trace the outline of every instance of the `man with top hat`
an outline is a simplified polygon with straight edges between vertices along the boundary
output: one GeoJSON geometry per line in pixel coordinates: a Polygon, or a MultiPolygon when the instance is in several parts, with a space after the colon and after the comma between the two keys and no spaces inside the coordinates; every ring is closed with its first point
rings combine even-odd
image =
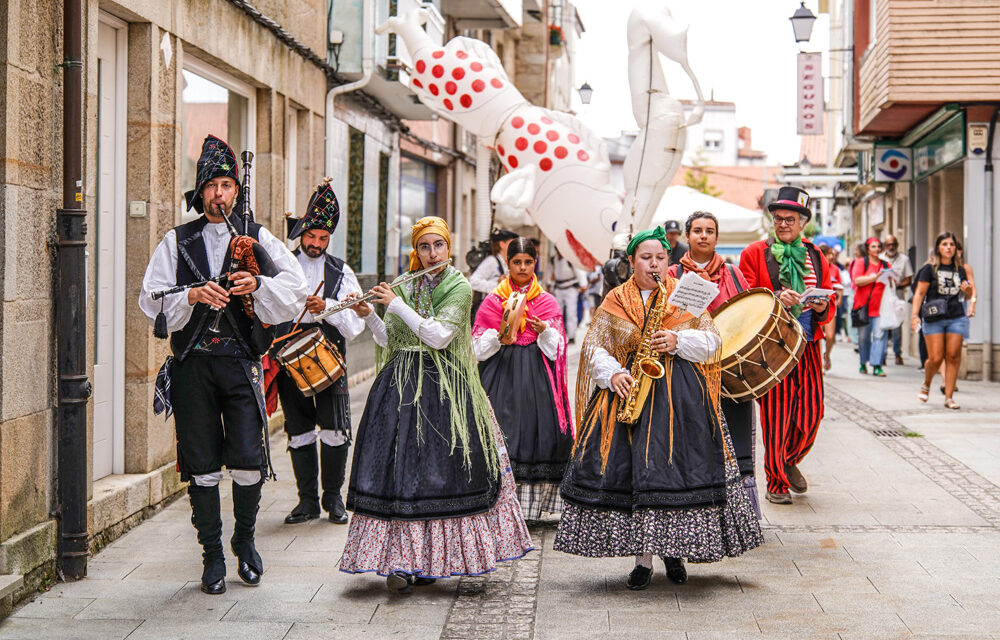
{"type": "Polygon", "coordinates": [[[229,544],[238,561],[238,576],[251,587],[260,583],[264,565],[253,541],[262,485],[270,468],[260,360],[274,333],[266,327],[292,319],[305,297],[305,283],[300,265],[278,239],[261,226],[233,214],[241,193],[236,155],[225,142],[210,134],[205,140],[198,163],[195,188],[185,194],[187,205],[203,216],[169,230],[155,250],[143,279],[138,305],[155,325],[157,337],[169,337],[172,353],[157,375],[154,412],[174,413],[177,442],[177,462],[182,480],[187,481],[193,524],[203,551],[202,592],[218,595],[226,591],[219,484],[224,465],[232,478],[234,533],[229,544]],[[231,269],[231,233],[228,223],[254,240],[252,251],[260,273],[255,275],[251,267],[231,269]],[[155,300],[152,292],[205,282],[155,300]],[[248,296],[253,306],[243,302],[248,296]]]}
{"type": "Polygon", "coordinates": [[[680,241],[681,229],[679,222],[674,220],[669,220],[664,223],[664,230],[666,234],[666,238],[670,246],[669,253],[669,266],[680,264],[681,258],[688,252],[688,248],[684,243],[680,241]]]}
{"type": "MultiPolygon", "coordinates": [[[[351,440],[350,406],[346,372],[332,385],[310,397],[305,396],[288,373],[283,371],[276,378],[277,393],[283,410],[289,450],[300,500],[284,520],[286,524],[302,523],[319,517],[322,506],[332,523],[347,524],[348,518],[341,494],[351,440]],[[323,493],[321,502],[318,492],[320,481],[323,493]],[[317,454],[317,438],[320,442],[317,454]]],[[[304,272],[309,293],[298,329],[303,332],[319,327],[326,338],[344,355],[347,340],[351,340],[364,331],[365,323],[355,310],[345,310],[318,321],[313,317],[335,303],[361,295],[361,289],[355,273],[346,262],[327,253],[331,235],[337,227],[340,215],[338,201],[327,179],[317,187],[302,218],[289,218],[289,240],[299,239],[299,246],[293,253],[304,272]]],[[[292,323],[278,327],[279,336],[291,332],[292,323]]],[[[274,347],[280,348],[286,341],[274,347]]]]}
{"type": "Polygon", "coordinates": [[[743,250],[739,266],[749,286],[769,288],[803,328],[807,343],[799,362],[786,377],[759,400],[765,455],[765,469],[767,480],[767,500],[777,504],[791,504],[789,489],[797,494],[807,492],[807,482],[797,467],[813,445],[824,411],[822,361],[820,342],[823,336],[822,326],[835,317],[830,298],[802,298],[801,294],[810,287],[832,290],[831,269],[825,257],[812,243],[802,237],[803,228],[811,218],[808,195],[803,189],[787,186],[779,189],[777,199],[768,205],[774,224],[774,237],[752,243],[743,250]]]}

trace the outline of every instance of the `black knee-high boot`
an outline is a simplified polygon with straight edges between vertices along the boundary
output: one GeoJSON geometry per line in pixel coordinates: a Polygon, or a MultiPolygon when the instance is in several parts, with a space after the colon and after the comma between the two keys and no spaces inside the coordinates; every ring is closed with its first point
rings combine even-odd
{"type": "Polygon", "coordinates": [[[322,503],[323,507],[329,514],[329,520],[337,524],[345,524],[349,521],[341,494],[341,490],[345,480],[347,459],[349,454],[350,445],[346,443],[338,446],[321,445],[323,498],[322,503]]]}
{"type": "Polygon", "coordinates": [[[225,580],[226,568],[221,538],[222,532],[222,522],[220,510],[220,496],[218,486],[204,487],[196,485],[193,481],[188,488],[189,497],[192,508],[191,521],[197,532],[197,538],[203,549],[203,572],[201,580],[201,591],[214,596],[226,592],[225,580]]]}
{"type": "Polygon", "coordinates": [[[257,586],[260,582],[263,571],[262,560],[255,547],[254,540],[255,527],[263,483],[263,478],[257,484],[242,486],[233,481],[232,488],[235,526],[233,536],[231,540],[231,547],[238,560],[238,574],[242,581],[251,586],[257,586]]]}
{"type": "Polygon", "coordinates": [[[319,462],[315,442],[301,447],[289,448],[299,499],[298,503],[284,520],[286,524],[295,524],[318,518],[320,514],[320,505],[318,491],[319,462]]]}

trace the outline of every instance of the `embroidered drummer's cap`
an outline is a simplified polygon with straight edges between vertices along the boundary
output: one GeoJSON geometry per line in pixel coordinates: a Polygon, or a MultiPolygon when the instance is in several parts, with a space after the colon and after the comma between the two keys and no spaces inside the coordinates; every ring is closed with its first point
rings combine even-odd
{"type": "Polygon", "coordinates": [[[339,222],[340,215],[339,202],[330,184],[331,178],[326,178],[316,189],[307,205],[305,215],[300,218],[287,218],[289,240],[295,239],[307,231],[314,229],[319,229],[333,233],[339,222]]]}
{"type": "Polygon", "coordinates": [[[208,135],[203,142],[202,151],[197,163],[196,183],[194,189],[184,194],[187,205],[189,210],[193,209],[200,214],[204,212],[204,208],[201,195],[202,190],[207,182],[218,177],[229,177],[233,179],[239,184],[239,169],[236,155],[228,144],[214,135],[208,135]]]}
{"type": "Polygon", "coordinates": [[[767,206],[768,211],[772,213],[776,210],[781,209],[794,211],[806,216],[807,220],[812,218],[812,210],[809,208],[810,198],[807,192],[799,188],[791,186],[784,186],[779,189],[776,200],[771,202],[767,206]]]}

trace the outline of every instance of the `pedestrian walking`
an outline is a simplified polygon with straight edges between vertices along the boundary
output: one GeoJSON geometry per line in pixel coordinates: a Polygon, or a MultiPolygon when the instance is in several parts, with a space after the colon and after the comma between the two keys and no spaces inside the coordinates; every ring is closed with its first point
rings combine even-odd
{"type": "Polygon", "coordinates": [[[583,272],[576,269],[571,262],[556,249],[556,255],[552,260],[552,266],[550,278],[550,288],[560,307],[563,317],[566,336],[569,344],[575,343],[575,336],[579,318],[579,297],[586,292],[588,285],[587,279],[583,272]]]}
{"type": "Polygon", "coordinates": [[[920,402],[927,402],[931,383],[940,366],[944,364],[945,407],[958,410],[960,405],[952,398],[955,388],[963,341],[969,337],[969,318],[975,315],[976,291],[974,281],[970,280],[970,272],[957,251],[957,237],[951,232],[946,231],[937,237],[931,259],[918,272],[911,316],[911,329],[922,329],[927,348],[928,356],[925,366],[925,379],[918,395],[920,402]]]}
{"type": "MultiPolygon", "coordinates": [[[[385,577],[389,590],[409,594],[415,587],[452,576],[481,574],[495,569],[498,562],[515,559],[534,549],[517,498],[505,442],[479,378],[469,320],[473,290],[462,273],[446,264],[396,287],[381,283],[372,290],[377,301],[386,306],[385,323],[374,313],[365,317],[379,347],[377,374],[358,428],[347,502],[353,514],[339,570],[348,573],[374,572],[385,577]]],[[[432,216],[419,219],[412,228],[409,273],[430,269],[446,260],[451,252],[450,232],[444,219],[432,216]]]]}
{"type": "Polygon", "coordinates": [[[517,237],[515,232],[505,229],[494,229],[490,235],[490,254],[477,267],[470,275],[468,280],[473,292],[473,304],[472,309],[473,317],[482,301],[499,283],[507,274],[506,253],[507,247],[513,239],[517,237]]]}
{"type": "Polygon", "coordinates": [[[625,250],[634,274],[622,285],[609,292],[590,325],[581,353],[576,399],[578,438],[560,490],[565,503],[554,545],[555,550],[587,557],[635,557],[635,564],[626,583],[630,590],[646,589],[653,573],[653,556],[661,556],[669,580],[680,585],[688,580],[683,558],[693,562],[711,562],[737,556],[764,543],[759,524],[740,477],[726,423],[719,408],[720,366],[716,355],[722,342],[708,312],[696,317],[672,308],[666,301],[677,282],[665,274],[668,263],[667,242],[662,227],[636,234],[625,250]],[[663,376],[641,378],[637,361],[656,361],[663,369],[663,376]],[[637,393],[648,382],[648,394],[637,393]]]}
{"type": "Polygon", "coordinates": [[[534,273],[537,251],[527,238],[518,238],[509,245],[507,259],[511,272],[484,301],[477,314],[473,330],[474,345],[482,381],[506,440],[519,499],[526,521],[539,521],[544,513],[558,514],[562,509],[559,487],[573,443],[574,431],[567,387],[566,342],[560,310],[554,297],[543,290],[534,273]],[[519,296],[524,298],[519,317],[517,307],[508,308],[508,303],[515,304],[519,296]]]}
{"type": "Polygon", "coordinates": [[[680,241],[681,231],[681,227],[679,222],[675,220],[667,220],[663,226],[669,246],[669,264],[672,266],[680,263],[681,258],[688,252],[688,247],[684,243],[680,241]]]}
{"type": "Polygon", "coordinates": [[[844,287],[841,283],[842,273],[836,262],[833,249],[828,245],[820,243],[819,248],[830,265],[833,290],[836,291],[834,306],[837,316],[834,321],[823,325],[825,346],[824,357],[824,370],[830,370],[832,366],[831,356],[837,333],[844,287]]]}
{"type": "MultiPolygon", "coordinates": [[[[912,281],[914,272],[908,256],[898,251],[899,245],[898,239],[892,235],[887,235],[883,242],[884,251],[879,257],[889,264],[895,281],[897,297],[905,302],[905,293],[912,281]]],[[[900,326],[888,331],[891,343],[896,365],[903,365],[902,346],[902,334],[905,329],[900,326]]]]}
{"type": "Polygon", "coordinates": [[[821,252],[809,241],[801,237],[803,229],[812,216],[808,193],[795,187],[780,187],[776,201],[767,204],[774,223],[775,238],[752,243],[741,253],[740,266],[749,287],[765,287],[772,290],[802,327],[807,343],[798,363],[786,377],[759,400],[765,455],[765,470],[767,477],[767,500],[777,504],[791,504],[790,490],[799,493],[807,492],[808,484],[798,467],[813,445],[824,413],[824,388],[820,339],[823,335],[822,325],[832,321],[834,313],[830,298],[819,298],[803,301],[800,295],[809,287],[832,290],[831,270],[821,252]]]}
{"type": "Polygon", "coordinates": [[[261,357],[272,344],[273,326],[292,319],[303,306],[308,290],[301,267],[282,242],[260,225],[232,215],[241,191],[237,158],[227,143],[211,134],[205,139],[197,167],[195,188],[185,194],[187,206],[202,216],[168,231],[155,250],[144,275],[138,305],[152,322],[169,334],[172,354],[157,374],[154,412],[174,413],[177,444],[177,463],[182,481],[188,482],[193,524],[203,551],[202,592],[214,595],[225,593],[226,564],[223,548],[219,485],[224,465],[232,478],[234,529],[230,547],[238,560],[238,575],[247,585],[258,585],[265,568],[255,545],[254,534],[262,487],[270,467],[261,357]],[[253,257],[260,271],[258,276],[233,265],[235,247],[243,245],[247,235],[252,239],[253,257]],[[153,299],[152,294],[160,290],[202,283],[178,295],[153,299]],[[212,280],[227,274],[229,289],[212,280]],[[231,235],[238,227],[243,235],[231,235]]]}
{"type": "Polygon", "coordinates": [[[867,364],[872,364],[872,374],[879,377],[885,377],[884,365],[887,343],[887,335],[880,323],[880,307],[887,280],[892,272],[890,265],[879,257],[882,247],[881,241],[873,236],[866,241],[867,254],[862,258],[854,261],[851,272],[854,289],[854,302],[852,310],[852,322],[857,327],[860,365],[859,370],[861,374],[868,374],[867,364]]]}

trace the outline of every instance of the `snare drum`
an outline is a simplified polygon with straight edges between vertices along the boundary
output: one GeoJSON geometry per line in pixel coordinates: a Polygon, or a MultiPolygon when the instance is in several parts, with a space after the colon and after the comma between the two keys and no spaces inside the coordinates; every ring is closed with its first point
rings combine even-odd
{"type": "Polygon", "coordinates": [[[711,315],[722,339],[720,352],[722,395],[736,401],[746,401],[761,397],[791,372],[798,363],[807,341],[799,322],[789,314],[770,290],[765,288],[754,288],[738,294],[727,301],[711,315]]]}
{"type": "Polygon", "coordinates": [[[324,390],[336,382],[345,372],[345,364],[342,356],[334,345],[327,340],[321,329],[317,327],[305,332],[300,336],[291,340],[276,353],[276,359],[294,381],[304,396],[310,397],[324,390]]]}

